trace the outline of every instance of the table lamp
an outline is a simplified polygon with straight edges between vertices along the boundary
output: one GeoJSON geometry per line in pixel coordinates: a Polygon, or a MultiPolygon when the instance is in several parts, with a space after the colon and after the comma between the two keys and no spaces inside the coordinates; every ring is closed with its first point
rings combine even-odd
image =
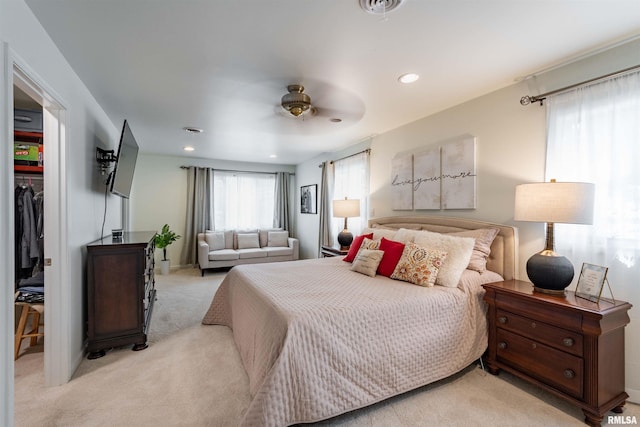
{"type": "Polygon", "coordinates": [[[342,250],[348,250],[353,240],[353,234],[347,230],[347,219],[350,217],[356,217],[360,216],[360,201],[357,199],[347,199],[346,196],[344,200],[333,200],[333,216],[339,218],[344,218],[344,228],[338,235],[337,239],[342,250]]]}
{"type": "Polygon", "coordinates": [[[553,294],[564,294],[564,290],[572,282],[574,275],[574,269],[572,263],[565,257],[555,252],[554,241],[554,223],[593,224],[593,213],[595,185],[590,183],[574,182],[556,182],[552,178],[551,182],[516,185],[514,221],[547,222],[546,241],[544,250],[532,256],[527,262],[526,267],[527,275],[533,284],[536,291],[553,294]]]}

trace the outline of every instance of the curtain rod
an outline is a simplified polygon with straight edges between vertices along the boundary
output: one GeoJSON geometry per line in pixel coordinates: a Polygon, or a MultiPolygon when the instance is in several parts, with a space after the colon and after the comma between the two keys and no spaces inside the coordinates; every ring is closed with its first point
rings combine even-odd
{"type": "MultiPolygon", "coordinates": [[[[348,158],[356,156],[363,153],[370,153],[372,149],[368,148],[359,152],[343,157],[339,159],[331,160],[330,163],[332,164],[335,162],[347,159],[348,158]]],[[[320,168],[324,164],[321,164],[317,166],[320,168]]]]}
{"type": "MultiPolygon", "coordinates": [[[[214,171],[226,172],[237,173],[242,173],[263,174],[275,174],[278,172],[266,172],[250,171],[236,170],[220,169],[207,167],[183,165],[179,167],[182,169],[188,169],[192,167],[196,167],[206,169],[210,169],[214,171]]],[[[288,172],[291,175],[295,176],[295,172],[288,172]]],[[[287,172],[288,171],[281,171],[283,172],[287,172]]]]}
{"type": "Polygon", "coordinates": [[[536,102],[540,102],[540,105],[543,105],[543,101],[549,96],[582,86],[591,83],[617,76],[627,73],[640,69],[640,65],[636,65],[619,71],[617,71],[594,78],[575,84],[562,88],[558,89],[542,94],[535,96],[531,96],[527,95],[522,97],[520,100],[521,105],[526,106],[536,102]]]}

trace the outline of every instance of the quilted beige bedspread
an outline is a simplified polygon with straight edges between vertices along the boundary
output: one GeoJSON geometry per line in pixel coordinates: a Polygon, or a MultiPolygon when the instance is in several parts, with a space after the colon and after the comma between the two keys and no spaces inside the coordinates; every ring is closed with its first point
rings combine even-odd
{"type": "Polygon", "coordinates": [[[426,288],[380,276],[371,277],[351,271],[350,265],[339,258],[320,259],[233,267],[222,282],[203,320],[204,324],[226,325],[232,328],[235,342],[249,378],[252,401],[240,424],[244,426],[281,426],[321,420],[363,407],[446,377],[461,370],[482,355],[487,345],[487,330],[481,283],[501,280],[500,276],[488,271],[481,275],[467,270],[458,288],[433,287],[426,288]]]}

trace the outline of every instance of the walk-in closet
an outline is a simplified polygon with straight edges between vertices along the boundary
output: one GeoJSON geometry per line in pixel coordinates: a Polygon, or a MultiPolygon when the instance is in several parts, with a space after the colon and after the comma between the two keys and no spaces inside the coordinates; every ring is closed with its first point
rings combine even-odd
{"type": "Polygon", "coordinates": [[[45,296],[44,261],[44,165],[43,122],[42,106],[14,85],[14,204],[15,240],[14,244],[15,274],[15,343],[14,354],[16,359],[29,352],[42,352],[44,348],[44,318],[45,296]]]}

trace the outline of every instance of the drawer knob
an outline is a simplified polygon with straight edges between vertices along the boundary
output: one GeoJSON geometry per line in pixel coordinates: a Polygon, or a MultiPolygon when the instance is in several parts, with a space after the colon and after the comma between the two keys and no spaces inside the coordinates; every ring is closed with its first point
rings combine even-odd
{"type": "Polygon", "coordinates": [[[531,322],[531,328],[536,328],[537,324],[536,326],[536,322],[531,322]]]}
{"type": "Polygon", "coordinates": [[[499,323],[506,324],[507,322],[507,317],[505,316],[500,316],[498,319],[499,323]]]}
{"type": "Polygon", "coordinates": [[[571,338],[564,338],[563,340],[563,344],[568,347],[570,347],[574,345],[574,340],[571,338]]]}
{"type": "Polygon", "coordinates": [[[503,350],[507,348],[507,343],[505,342],[501,342],[498,344],[498,348],[503,350]]]}
{"type": "Polygon", "coordinates": [[[571,379],[575,377],[575,372],[573,370],[569,369],[568,369],[564,371],[564,376],[569,379],[571,379]]]}

